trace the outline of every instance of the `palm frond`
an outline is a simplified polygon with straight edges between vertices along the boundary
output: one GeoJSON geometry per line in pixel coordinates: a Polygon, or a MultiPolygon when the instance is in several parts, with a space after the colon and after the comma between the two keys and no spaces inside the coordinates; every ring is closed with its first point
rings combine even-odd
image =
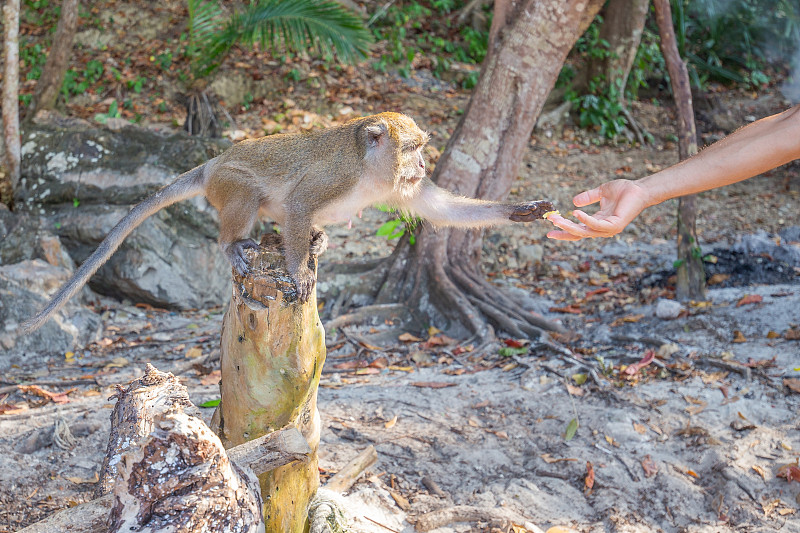
{"type": "Polygon", "coordinates": [[[187,0],[187,4],[189,16],[188,27],[188,54],[192,59],[192,70],[196,78],[205,76],[219,66],[219,54],[209,55],[206,51],[213,46],[216,36],[220,30],[222,24],[220,20],[222,10],[216,0],[187,0]]]}
{"type": "Polygon", "coordinates": [[[322,55],[332,56],[335,52],[341,61],[352,62],[366,56],[372,37],[358,16],[337,2],[329,0],[262,0],[251,3],[243,13],[235,13],[215,38],[211,49],[222,50],[235,41],[251,45],[257,42],[267,49],[277,50],[282,46],[293,52],[311,49],[322,55]]]}

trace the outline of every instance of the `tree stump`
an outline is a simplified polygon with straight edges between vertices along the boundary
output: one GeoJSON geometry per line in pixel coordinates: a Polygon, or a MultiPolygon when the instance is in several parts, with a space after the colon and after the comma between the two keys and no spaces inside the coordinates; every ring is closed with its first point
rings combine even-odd
{"type": "MultiPolygon", "coordinates": [[[[306,439],[312,451],[310,460],[303,464],[291,464],[259,476],[264,505],[263,512],[267,532],[303,533],[308,527],[308,506],[319,485],[317,450],[320,436],[320,419],[316,404],[318,386],[326,354],[323,327],[318,315],[315,292],[306,303],[298,302],[294,283],[287,270],[280,246],[280,236],[266,235],[258,250],[247,250],[252,272],[244,277],[234,274],[232,298],[223,321],[221,344],[221,403],[217,411],[220,437],[227,447],[234,446],[289,425],[297,427],[306,439]]],[[[312,255],[308,265],[316,274],[316,257],[312,255]]]]}

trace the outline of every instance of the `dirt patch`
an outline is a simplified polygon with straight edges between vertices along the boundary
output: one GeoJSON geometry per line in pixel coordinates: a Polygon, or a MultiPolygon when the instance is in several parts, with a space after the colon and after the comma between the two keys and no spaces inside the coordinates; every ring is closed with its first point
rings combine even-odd
{"type": "MultiPolygon", "coordinates": [[[[487,347],[452,346],[439,333],[421,343],[404,344],[384,330],[353,329],[350,336],[388,335],[379,349],[365,349],[339,333],[328,336],[329,354],[319,402],[323,420],[321,464],[326,477],[372,443],[381,458],[349,497],[363,531],[413,531],[412,520],[422,513],[466,504],[491,514],[507,509],[542,528],[560,524],[580,531],[667,532],[800,531],[800,484],[777,476],[781,466],[797,461],[800,451],[799,394],[784,381],[800,378],[799,286],[792,262],[730,247],[744,236],[763,231],[769,240],[800,223],[800,166],[795,163],[742,183],[700,195],[698,228],[704,252],[717,256],[708,273],[731,275],[710,290],[708,301],[685,306],[677,318],[663,321],[653,314],[659,298],[672,298],[668,276],[674,257],[674,201],[648,209],[618,238],[570,244],[544,240],[547,223],[507,226],[485,232],[483,266],[488,277],[522,297],[530,309],[562,322],[570,332],[555,345],[518,339],[487,347]],[[403,510],[392,492],[410,503],[403,510]]],[[[68,391],[69,403],[53,404],[32,393],[0,392],[0,510],[0,532],[14,531],[59,509],[90,499],[105,448],[113,387],[141,375],[145,361],[183,377],[196,404],[219,397],[213,360],[219,341],[221,311],[171,313],[104,300],[106,328],[100,342],[73,352],[0,359],[3,385],[24,380],[44,383],[47,390],[68,391]],[[60,449],[50,436],[58,419],[72,428],[75,443],[60,449]]],[[[409,113],[434,134],[433,144],[441,150],[469,96],[456,87],[421,77],[404,83],[392,75],[366,75],[358,69],[344,69],[341,82],[324,74],[298,84],[236,115],[237,125],[249,135],[263,132],[291,97],[295,114],[285,119],[294,127],[390,109],[409,113]]],[[[633,114],[655,138],[653,146],[605,145],[572,128],[535,134],[510,196],[515,199],[550,199],[566,214],[573,195],[615,177],[638,178],[677,162],[677,148],[670,140],[676,119],[668,106],[637,102],[633,114]]],[[[701,138],[712,142],[733,126],[786,109],[788,104],[769,90],[755,99],[750,94],[721,93],[701,123],[701,138]]],[[[372,210],[352,225],[329,228],[331,245],[323,264],[388,256],[394,244],[374,233],[388,215],[372,210]]],[[[77,115],[90,117],[108,107],[93,96],[88,104],[68,106],[77,115]]],[[[153,112],[152,122],[181,122],[180,110],[168,99],[166,112],[153,112]]],[[[444,525],[438,533],[491,530],[488,522],[444,525]]],[[[237,51],[229,64],[258,63],[264,56],[237,51]]],[[[320,301],[335,292],[338,279],[320,279],[320,301]]],[[[157,8],[180,20],[183,3],[168,1],[157,8]]],[[[265,64],[281,79],[298,64],[265,64]]],[[[131,94],[129,117],[151,105],[131,94]]],[[[152,61],[133,58],[161,84],[152,61]]],[[[165,43],[149,42],[147,51],[157,57],[165,43]]],[[[127,66],[121,68],[126,81],[137,79],[127,66]]],[[[256,79],[258,69],[240,67],[256,79]]],[[[123,45],[135,36],[122,32],[123,45]]]]}

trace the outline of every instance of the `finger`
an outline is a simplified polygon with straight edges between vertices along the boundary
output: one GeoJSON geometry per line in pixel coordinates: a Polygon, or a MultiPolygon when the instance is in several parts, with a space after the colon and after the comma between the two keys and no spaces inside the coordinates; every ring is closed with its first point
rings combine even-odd
{"type": "Polygon", "coordinates": [[[618,233],[617,226],[615,223],[608,220],[604,220],[598,219],[579,210],[575,210],[573,214],[578,220],[586,226],[596,231],[607,233],[618,233]]]}
{"type": "Polygon", "coordinates": [[[546,235],[549,239],[567,241],[575,241],[583,239],[584,237],[579,236],[563,231],[554,230],[547,233],[546,235]]]}
{"type": "Polygon", "coordinates": [[[614,233],[606,229],[597,230],[581,224],[577,224],[563,217],[555,215],[553,215],[546,218],[555,226],[571,234],[581,238],[594,237],[610,237],[614,233]]]}
{"type": "Polygon", "coordinates": [[[591,190],[580,193],[573,198],[573,202],[576,207],[581,207],[592,204],[597,202],[601,199],[601,195],[600,188],[596,188],[591,190]]]}

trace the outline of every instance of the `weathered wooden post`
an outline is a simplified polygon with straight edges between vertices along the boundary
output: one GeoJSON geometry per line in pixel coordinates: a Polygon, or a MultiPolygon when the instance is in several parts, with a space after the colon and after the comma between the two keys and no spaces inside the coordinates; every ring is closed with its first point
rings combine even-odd
{"type": "MultiPolygon", "coordinates": [[[[221,403],[217,412],[220,437],[227,449],[289,425],[297,426],[313,451],[308,463],[287,465],[259,476],[264,506],[264,520],[267,532],[302,533],[308,529],[307,508],[319,485],[317,453],[320,435],[320,420],[316,402],[318,386],[326,353],[323,327],[318,315],[315,293],[305,304],[297,301],[294,283],[288,273],[277,236],[267,235],[258,250],[248,250],[252,271],[245,277],[234,275],[232,297],[223,322],[221,342],[221,403]]],[[[312,255],[309,266],[316,273],[316,257],[312,255]]]]}

